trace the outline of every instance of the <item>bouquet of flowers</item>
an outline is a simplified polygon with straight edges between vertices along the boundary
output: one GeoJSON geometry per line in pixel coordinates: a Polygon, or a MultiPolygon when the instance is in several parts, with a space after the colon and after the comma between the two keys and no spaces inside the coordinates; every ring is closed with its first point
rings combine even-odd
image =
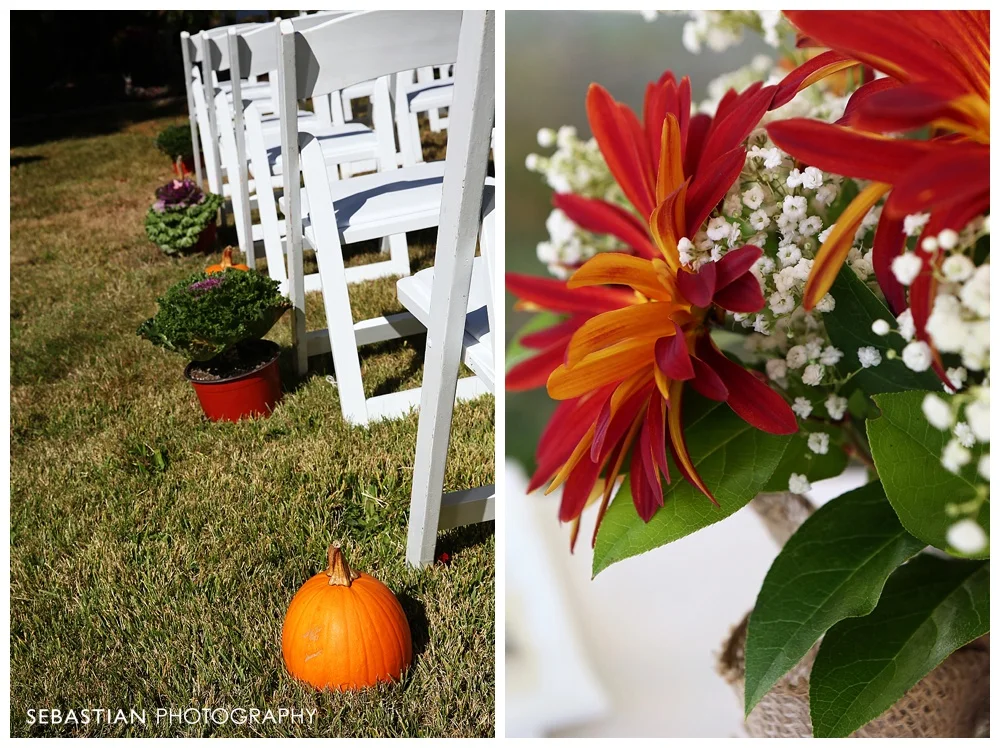
{"type": "Polygon", "coordinates": [[[173,254],[196,247],[202,248],[213,239],[217,213],[223,201],[221,196],[203,192],[194,181],[185,178],[171,181],[156,190],[156,200],[147,213],[145,224],[148,238],[168,254],[173,254]]]}
{"type": "Polygon", "coordinates": [[[747,713],[821,641],[810,676],[810,719],[815,736],[847,736],[884,712],[951,654],[989,630],[989,13],[974,11],[792,11],[780,13],[698,13],[683,34],[689,49],[724,49],[749,28],[778,48],[794,31],[798,43],[776,62],[764,57],[710,85],[708,101],[694,105],[689,80],[669,71],[647,86],[643,112],[636,113],[595,82],[585,96],[592,139],[584,142],[571,127],[539,131],[539,145],[554,152],[527,159],[555,190],[549,233],[537,252],[554,277],[506,276],[518,307],[538,313],[516,340],[522,355],[508,367],[507,388],[514,391],[544,386],[558,405],[538,444],[531,489],[562,490],[559,519],[572,524],[572,545],[585,507],[597,503],[593,573],[721,521],[764,492],[807,493],[815,481],[840,475],[851,461],[865,465],[871,482],[822,506],[790,538],[767,575],[748,623],[745,646],[745,706],[747,713]]]}

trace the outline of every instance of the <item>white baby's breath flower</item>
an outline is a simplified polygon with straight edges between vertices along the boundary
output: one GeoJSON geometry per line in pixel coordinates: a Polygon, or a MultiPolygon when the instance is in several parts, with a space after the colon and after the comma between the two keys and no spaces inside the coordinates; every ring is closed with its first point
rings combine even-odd
{"type": "Polygon", "coordinates": [[[793,310],[796,305],[794,298],[785,292],[776,291],[768,298],[769,308],[776,315],[783,315],[793,310]]]}
{"type": "Polygon", "coordinates": [[[748,216],[748,221],[753,228],[758,231],[762,231],[770,225],[770,219],[764,210],[756,210],[748,216]]]}
{"type": "Polygon", "coordinates": [[[752,210],[756,210],[760,208],[766,197],[763,187],[759,183],[755,182],[746,190],[742,194],[742,201],[746,206],[752,210]]]}
{"type": "Polygon", "coordinates": [[[844,415],[848,406],[848,402],[846,398],[834,394],[830,394],[825,402],[825,407],[832,420],[840,420],[844,415]]]}
{"type": "Polygon", "coordinates": [[[915,333],[915,326],[912,317],[911,309],[907,308],[897,318],[898,333],[907,341],[912,340],[915,333]]]}
{"type": "Polygon", "coordinates": [[[826,347],[823,351],[820,357],[820,363],[827,366],[832,366],[837,364],[843,356],[843,352],[832,345],[826,347]]]}
{"type": "Polygon", "coordinates": [[[987,481],[990,481],[990,476],[989,453],[984,453],[981,457],[978,464],[978,474],[987,481]]]}
{"type": "Polygon", "coordinates": [[[859,362],[863,368],[871,368],[879,365],[882,360],[881,353],[875,348],[871,346],[865,346],[858,349],[857,354],[859,362]]]}
{"type": "Polygon", "coordinates": [[[809,364],[805,369],[802,376],[803,383],[810,386],[816,386],[820,384],[822,380],[824,370],[822,365],[818,364],[809,364]]]}
{"type": "Polygon", "coordinates": [[[779,247],[777,254],[779,262],[784,267],[794,266],[802,257],[800,248],[793,244],[779,247]]]}
{"type": "Polygon", "coordinates": [[[953,420],[953,415],[950,406],[943,399],[936,395],[932,394],[927,394],[922,401],[922,412],[927,420],[931,425],[939,430],[945,430],[951,427],[953,420]]]}
{"type": "Polygon", "coordinates": [[[811,486],[806,476],[804,475],[794,473],[790,475],[789,482],[789,491],[796,494],[805,494],[811,490],[811,486]]]}
{"type": "Polygon", "coordinates": [[[963,367],[951,367],[946,370],[947,378],[951,386],[950,389],[956,392],[961,389],[968,376],[967,370],[963,367]]]}
{"type": "Polygon", "coordinates": [[[988,392],[984,398],[982,397],[966,406],[965,412],[965,417],[977,441],[986,443],[990,442],[989,405],[988,392]]]}
{"type": "MultiPolygon", "coordinates": [[[[825,184],[818,189],[815,196],[815,200],[822,206],[828,206],[837,198],[838,192],[837,186],[833,184],[825,184]]],[[[823,236],[821,240],[825,240],[826,236],[823,236]]],[[[828,229],[826,233],[828,234],[830,229],[828,229]]]]}
{"type": "Polygon", "coordinates": [[[822,313],[828,313],[834,311],[835,307],[835,302],[834,297],[828,293],[814,306],[816,310],[822,313]]]}
{"type": "Polygon", "coordinates": [[[912,370],[919,372],[925,371],[930,367],[932,360],[932,353],[928,343],[921,341],[912,341],[905,346],[902,352],[902,358],[905,365],[912,370]]]}
{"type": "Polygon", "coordinates": [[[556,132],[550,128],[540,128],[537,134],[537,139],[538,145],[544,148],[550,148],[554,146],[556,142],[556,132]]]}
{"type": "Polygon", "coordinates": [[[942,273],[948,281],[955,282],[963,282],[972,276],[975,271],[975,266],[971,260],[964,255],[957,254],[948,256],[942,264],[941,269],[942,273]]]}
{"type": "Polygon", "coordinates": [[[951,250],[958,244],[959,236],[957,232],[952,229],[945,229],[938,234],[937,238],[937,242],[940,247],[946,250],[951,250]]]}
{"type": "Polygon", "coordinates": [[[813,408],[811,403],[806,397],[796,397],[792,405],[792,409],[800,418],[804,420],[808,418],[812,412],[813,408]]]}
{"type": "Polygon", "coordinates": [[[903,232],[908,236],[915,236],[920,233],[930,216],[930,213],[918,213],[905,216],[903,232]]]}
{"type": "Polygon", "coordinates": [[[801,185],[804,189],[817,190],[822,187],[824,182],[823,177],[823,172],[817,168],[809,166],[802,172],[801,185]]]}
{"type": "Polygon", "coordinates": [[[877,319],[872,324],[871,328],[874,333],[880,336],[886,336],[890,331],[890,325],[885,319],[877,319]]]}
{"type": "Polygon", "coordinates": [[[916,254],[912,253],[905,253],[894,258],[891,264],[891,269],[897,281],[902,285],[907,286],[911,285],[919,274],[922,267],[922,262],[916,254]]]}
{"type": "Polygon", "coordinates": [[[798,226],[799,233],[806,237],[810,237],[817,234],[822,229],[823,225],[822,219],[818,216],[810,216],[801,220],[798,226]]]}
{"type": "Polygon", "coordinates": [[[786,353],[786,361],[789,368],[794,369],[800,368],[806,364],[808,360],[808,355],[806,349],[803,345],[795,345],[786,353]]]}
{"type": "Polygon", "coordinates": [[[956,423],[952,433],[962,446],[969,448],[973,447],[976,442],[975,437],[969,424],[963,421],[956,423]]]}
{"type": "Polygon", "coordinates": [[[958,521],[949,528],[946,534],[947,543],[957,551],[964,554],[975,554],[985,550],[989,539],[982,527],[972,519],[967,518],[958,521]]]}
{"type": "Polygon", "coordinates": [[[724,217],[718,216],[711,219],[706,228],[707,237],[713,241],[719,241],[728,238],[730,230],[730,224],[724,217]]]}
{"type": "Polygon", "coordinates": [[[771,359],[766,362],[765,366],[768,377],[773,381],[779,381],[784,379],[787,374],[787,364],[785,360],[781,359],[771,359]]]}
{"type": "Polygon", "coordinates": [[[830,435],[823,432],[816,432],[809,435],[807,442],[808,447],[813,453],[820,454],[828,454],[830,435]]]}
{"type": "Polygon", "coordinates": [[[941,458],[941,464],[948,470],[953,473],[958,474],[962,468],[971,461],[971,454],[968,449],[962,446],[958,439],[952,438],[946,445],[941,458]]]}
{"type": "Polygon", "coordinates": [[[805,196],[798,196],[788,195],[783,199],[782,209],[783,215],[788,216],[788,218],[796,221],[805,217],[807,205],[805,196]]]}

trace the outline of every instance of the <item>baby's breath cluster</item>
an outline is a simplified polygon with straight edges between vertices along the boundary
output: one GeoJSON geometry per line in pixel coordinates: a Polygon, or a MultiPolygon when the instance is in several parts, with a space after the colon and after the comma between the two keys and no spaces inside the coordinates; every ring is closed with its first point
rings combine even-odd
{"type": "Polygon", "coordinates": [[[700,53],[704,45],[714,52],[722,52],[740,43],[746,30],[760,34],[768,45],[776,48],[780,46],[783,38],[788,36],[792,29],[779,11],[766,10],[760,11],[696,11],[685,11],[691,18],[684,24],[682,41],[686,49],[695,54],[700,53]]]}
{"type": "MultiPolygon", "coordinates": [[[[529,154],[526,160],[526,168],[530,171],[543,175],[548,185],[557,193],[572,193],[583,197],[602,199],[631,211],[631,207],[611,173],[594,139],[581,140],[573,126],[562,126],[556,131],[545,127],[538,132],[537,141],[542,148],[556,150],[551,155],[529,154]]],[[[621,249],[620,243],[612,237],[581,230],[560,210],[554,209],[545,223],[550,238],[538,244],[537,255],[553,276],[567,278],[574,269],[598,252],[621,249]]]]}

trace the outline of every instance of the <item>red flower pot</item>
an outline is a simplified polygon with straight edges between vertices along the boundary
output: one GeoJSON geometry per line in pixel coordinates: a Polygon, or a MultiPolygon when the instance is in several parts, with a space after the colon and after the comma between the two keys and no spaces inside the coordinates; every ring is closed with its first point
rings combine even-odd
{"type": "Polygon", "coordinates": [[[212,381],[198,381],[190,373],[196,362],[189,363],[185,370],[185,376],[192,383],[206,417],[212,421],[238,421],[244,417],[269,416],[282,396],[278,364],[279,346],[271,341],[255,341],[260,345],[267,346],[272,355],[253,371],[229,378],[212,381]]]}
{"type": "Polygon", "coordinates": [[[207,254],[212,252],[215,246],[217,233],[217,225],[213,219],[206,227],[200,235],[193,249],[195,252],[199,252],[207,254]]]}

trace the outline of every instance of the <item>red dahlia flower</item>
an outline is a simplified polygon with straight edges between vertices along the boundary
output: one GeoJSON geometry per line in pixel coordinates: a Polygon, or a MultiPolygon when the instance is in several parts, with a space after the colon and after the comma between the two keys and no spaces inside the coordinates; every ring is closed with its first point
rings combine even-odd
{"type": "Polygon", "coordinates": [[[828,291],[850,249],[855,232],[869,209],[888,193],[874,241],[873,258],[875,274],[895,314],[906,308],[906,293],[891,271],[892,260],[904,250],[903,219],[908,215],[927,211],[931,215],[916,246],[924,268],[910,287],[909,302],[918,338],[927,340],[925,327],[937,291],[934,270],[942,260],[940,249],[929,253],[919,249],[925,239],[948,229],[960,230],[989,207],[989,11],[786,11],[786,15],[811,44],[830,48],[789,75],[780,85],[774,103],[780,106],[806,85],[847,66],[862,64],[887,75],[863,84],[852,96],[842,119],[833,125],[800,118],[774,122],[766,129],[775,143],[796,158],[826,171],[872,181],[847,208],[818,253],[805,293],[804,306],[809,309],[828,291]],[[926,128],[933,134],[929,140],[909,140],[886,136],[926,128]]]}
{"type": "Polygon", "coordinates": [[[754,375],[722,354],[710,337],[709,325],[729,312],[757,313],[765,303],[758,280],[749,272],[762,251],[750,244],[733,250],[693,271],[680,263],[679,241],[696,233],[739,176],[747,156],[743,143],[771,102],[775,89],[756,84],[740,95],[730,90],[713,118],[701,113],[690,118],[690,86],[668,73],[647,89],[644,123],[595,83],[588,92],[587,109],[591,128],[611,172],[642,219],[612,204],[571,195],[557,195],[554,203],[582,228],[614,235],[627,246],[627,252],[601,253],[584,263],[566,283],[508,275],[508,286],[532,307],[570,314],[563,323],[521,341],[542,351],[515,369],[514,387],[535,384],[546,371],[548,394],[561,402],[541,438],[537,452],[538,467],[528,490],[549,482],[549,492],[564,484],[560,520],[574,522],[574,542],[581,512],[590,501],[601,498],[598,526],[631,449],[629,476],[635,509],[646,522],[663,503],[662,479],[671,480],[666,453],[668,444],[681,475],[715,502],[691,460],[684,439],[680,397],[686,382],[705,397],[725,402],[749,424],[773,434],[795,433],[796,419],[787,402],[754,375]],[[527,373],[536,365],[536,379],[527,373]]]}

